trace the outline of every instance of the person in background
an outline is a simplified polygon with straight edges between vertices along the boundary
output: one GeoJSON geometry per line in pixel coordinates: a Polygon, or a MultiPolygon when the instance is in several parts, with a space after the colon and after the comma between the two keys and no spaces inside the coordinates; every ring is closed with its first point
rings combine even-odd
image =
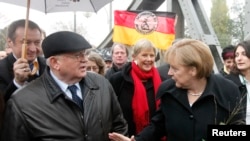
{"type": "Polygon", "coordinates": [[[6,51],[0,51],[0,60],[1,60],[7,56],[7,55],[6,51]]]}
{"type": "Polygon", "coordinates": [[[124,44],[118,43],[114,43],[111,49],[112,59],[112,63],[113,61],[112,67],[106,71],[105,76],[108,79],[116,72],[120,71],[125,64],[127,63],[128,59],[129,52],[127,48],[124,44]]]}
{"type": "Polygon", "coordinates": [[[12,49],[12,53],[0,61],[0,69],[1,67],[0,76],[0,93],[4,94],[5,102],[9,99],[13,92],[20,88],[24,86],[29,82],[33,80],[42,75],[46,65],[44,58],[39,56],[40,50],[41,50],[42,32],[40,28],[37,24],[32,21],[28,21],[27,37],[26,39],[27,43],[26,58],[21,58],[23,42],[25,30],[25,19],[21,19],[13,22],[9,25],[7,33],[7,46],[12,49]],[[31,75],[31,69],[33,62],[37,62],[39,67],[39,68],[35,75],[31,75]]]}
{"type": "Polygon", "coordinates": [[[104,56],[103,54],[103,58],[105,63],[105,73],[108,72],[106,71],[112,67],[112,57],[110,55],[106,54],[104,56]]]}
{"type": "Polygon", "coordinates": [[[226,46],[225,48],[223,48],[221,56],[222,56],[223,60],[223,68],[219,71],[221,75],[223,75],[224,76],[229,74],[234,65],[234,52],[235,46],[231,45],[226,46]]]}
{"type": "Polygon", "coordinates": [[[130,136],[139,133],[144,127],[148,125],[151,118],[155,113],[160,101],[156,99],[156,92],[161,82],[160,76],[155,66],[156,49],[154,45],[150,41],[146,39],[139,39],[133,47],[132,62],[127,63],[122,69],[122,70],[112,75],[109,80],[113,87],[117,96],[123,112],[125,118],[128,123],[128,132],[130,136]]]}
{"type": "Polygon", "coordinates": [[[105,63],[103,59],[99,54],[92,51],[93,52],[90,52],[87,56],[88,61],[87,64],[87,71],[91,71],[99,74],[103,76],[104,76],[105,72],[105,63]]]}
{"type": "Polygon", "coordinates": [[[219,75],[213,74],[214,58],[208,46],[204,43],[198,40],[192,39],[182,39],[168,49],[165,55],[165,60],[170,66],[168,74],[172,76],[171,78],[161,83],[157,93],[157,99],[162,101],[161,102],[159,109],[151,120],[150,124],[141,131],[141,132],[131,139],[125,136],[115,133],[110,133],[109,135],[110,139],[117,141],[128,141],[132,140],[141,141],[152,141],[166,134],[167,141],[198,141],[207,140],[208,125],[230,124],[245,124],[245,116],[242,108],[238,107],[241,99],[240,91],[234,83],[219,75]]]}
{"type": "MultiPolygon", "coordinates": [[[[168,79],[172,77],[169,75],[168,76],[168,72],[170,67],[168,63],[164,62],[163,63],[163,64],[157,67],[158,70],[162,80],[163,81],[168,79]]],[[[172,45],[177,42],[181,40],[183,38],[179,38],[175,39],[172,43],[172,45]]]]}
{"type": "Polygon", "coordinates": [[[31,141],[40,140],[81,141],[109,141],[108,132],[118,132],[124,135],[127,135],[127,124],[124,118],[118,101],[112,87],[106,78],[95,73],[90,73],[86,71],[86,67],[87,59],[85,55],[85,50],[92,47],[91,46],[84,37],[76,33],[67,31],[60,31],[49,35],[43,41],[42,46],[47,64],[46,70],[42,76],[18,91],[16,91],[7,103],[4,117],[4,121],[1,141],[31,141]]]}
{"type": "MultiPolygon", "coordinates": [[[[42,41],[41,42],[46,38],[46,34],[45,30],[41,30],[42,32],[42,41]]],[[[44,57],[42,48],[38,48],[40,49],[39,51],[39,53],[40,51],[39,56],[44,57]]]]}
{"type": "Polygon", "coordinates": [[[157,68],[158,71],[160,75],[162,81],[166,80],[172,77],[169,75],[168,76],[168,72],[170,67],[169,64],[165,63],[163,64],[158,67],[157,68]]]}
{"type": "Polygon", "coordinates": [[[234,51],[234,62],[235,64],[229,75],[226,76],[226,78],[233,81],[238,87],[241,92],[241,95],[243,99],[242,103],[243,109],[244,107],[244,112],[246,115],[246,124],[250,125],[250,94],[249,96],[250,92],[250,40],[246,40],[237,44],[234,51]]]}

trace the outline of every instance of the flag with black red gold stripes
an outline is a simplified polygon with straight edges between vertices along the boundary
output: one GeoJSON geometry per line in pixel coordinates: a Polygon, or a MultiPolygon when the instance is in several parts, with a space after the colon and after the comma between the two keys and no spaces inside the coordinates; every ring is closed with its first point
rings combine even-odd
{"type": "Polygon", "coordinates": [[[138,40],[142,38],[146,38],[150,40],[157,48],[165,50],[170,46],[175,38],[175,30],[176,14],[171,12],[148,11],[132,11],[116,10],[114,13],[114,25],[113,38],[113,42],[118,42],[126,44],[130,46],[134,45],[137,41],[138,40]]]}

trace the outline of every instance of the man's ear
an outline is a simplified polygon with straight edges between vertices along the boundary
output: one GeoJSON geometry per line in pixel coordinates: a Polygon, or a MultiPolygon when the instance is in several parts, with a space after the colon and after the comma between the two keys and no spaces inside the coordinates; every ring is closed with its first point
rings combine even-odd
{"type": "Polygon", "coordinates": [[[49,63],[51,68],[57,70],[61,69],[60,68],[60,65],[59,56],[50,56],[52,57],[48,58],[49,63]]]}

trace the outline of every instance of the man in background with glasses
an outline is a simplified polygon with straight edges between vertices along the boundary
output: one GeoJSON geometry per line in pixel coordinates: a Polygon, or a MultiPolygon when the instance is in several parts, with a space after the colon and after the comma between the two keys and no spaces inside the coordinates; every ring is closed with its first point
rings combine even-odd
{"type": "Polygon", "coordinates": [[[110,132],[118,132],[126,136],[127,133],[127,124],[125,120],[113,89],[108,80],[98,74],[86,72],[86,65],[87,59],[84,51],[92,46],[80,35],[76,33],[67,31],[60,31],[52,34],[45,38],[42,44],[42,48],[46,59],[47,67],[41,77],[29,84],[24,88],[13,94],[7,103],[2,134],[2,141],[14,141],[41,140],[80,141],[109,141],[108,134],[110,132]]]}

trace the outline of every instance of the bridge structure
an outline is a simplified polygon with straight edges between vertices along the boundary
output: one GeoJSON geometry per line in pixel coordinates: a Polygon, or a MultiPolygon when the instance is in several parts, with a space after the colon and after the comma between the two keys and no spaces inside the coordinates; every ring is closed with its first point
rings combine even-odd
{"type": "MultiPolygon", "coordinates": [[[[156,10],[166,1],[166,6],[167,12],[173,12],[177,14],[178,18],[177,23],[175,27],[175,33],[176,39],[180,38],[184,38],[185,26],[185,22],[189,30],[190,36],[193,39],[201,40],[208,45],[213,55],[215,63],[214,68],[214,72],[218,72],[223,66],[221,55],[222,50],[218,39],[206,14],[205,10],[201,1],[203,0],[133,0],[127,10],[156,10]]],[[[112,29],[103,41],[97,48],[104,48],[111,47],[113,43],[112,38],[113,31],[112,29]]],[[[245,34],[250,40],[250,24],[246,19],[245,25],[245,34]]],[[[246,4],[245,8],[246,18],[247,19],[250,19],[250,3],[246,0],[246,4]]]]}

